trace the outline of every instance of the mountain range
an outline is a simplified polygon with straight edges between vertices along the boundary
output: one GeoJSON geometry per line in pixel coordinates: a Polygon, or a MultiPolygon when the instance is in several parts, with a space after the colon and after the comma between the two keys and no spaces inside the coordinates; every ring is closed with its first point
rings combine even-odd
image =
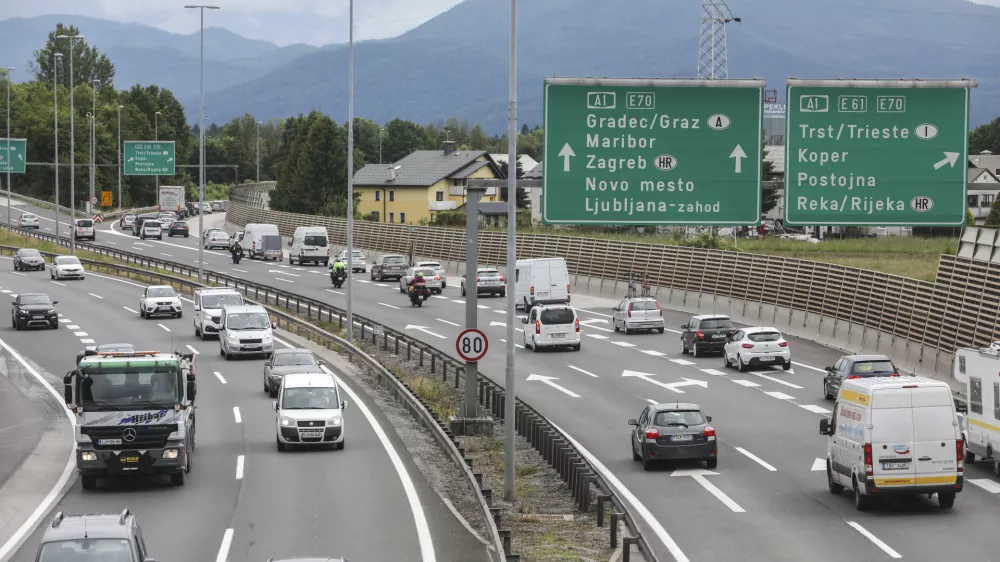
{"type": "MultiPolygon", "coordinates": [[[[971,125],[976,126],[1000,116],[1000,8],[958,0],[750,0],[729,0],[730,9],[743,21],[728,24],[728,65],[730,78],[762,77],[783,97],[785,78],[978,78],[979,86],[972,94],[971,125]]],[[[397,38],[355,44],[355,114],[382,122],[398,117],[424,123],[453,116],[483,125],[488,133],[501,133],[506,129],[509,59],[509,3],[495,0],[467,0],[397,38]]],[[[633,0],[623,3],[600,0],[542,0],[518,4],[518,120],[531,126],[542,122],[542,83],[545,76],[690,77],[696,73],[700,12],[699,0],[633,0]]],[[[206,30],[206,113],[216,124],[248,112],[262,119],[294,115],[317,108],[343,121],[347,114],[347,48],[341,44],[318,48],[299,45],[285,47],[243,38],[218,28],[206,30]]],[[[82,18],[50,17],[0,21],[0,51],[25,59],[24,51],[7,50],[11,22],[18,21],[16,33],[29,36],[27,58],[59,20],[74,23],[117,63],[119,83],[153,82],[173,90],[188,110],[197,111],[197,35],[176,35],[146,27],[82,18]]]]}

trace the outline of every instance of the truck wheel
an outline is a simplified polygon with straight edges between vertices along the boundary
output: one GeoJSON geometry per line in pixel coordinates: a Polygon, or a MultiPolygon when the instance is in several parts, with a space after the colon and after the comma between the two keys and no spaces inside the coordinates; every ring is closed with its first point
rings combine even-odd
{"type": "Polygon", "coordinates": [[[91,490],[95,488],[97,481],[97,477],[92,475],[81,475],[81,484],[83,489],[87,490],[91,490]]]}
{"type": "Polygon", "coordinates": [[[183,486],[185,482],[185,472],[175,472],[170,475],[171,485],[174,486],[183,486]]]}
{"type": "Polygon", "coordinates": [[[964,462],[969,465],[974,464],[976,458],[975,453],[968,449],[965,439],[963,439],[963,447],[965,451],[964,458],[964,462]]]}
{"type": "Polygon", "coordinates": [[[870,507],[870,499],[868,496],[861,494],[856,477],[852,478],[854,497],[854,502],[855,506],[858,511],[867,511],[870,507]]]}
{"type": "Polygon", "coordinates": [[[844,489],[844,486],[840,484],[835,482],[833,479],[832,471],[829,460],[828,460],[826,464],[826,468],[828,481],[828,486],[830,493],[836,495],[842,493],[844,489]]]}

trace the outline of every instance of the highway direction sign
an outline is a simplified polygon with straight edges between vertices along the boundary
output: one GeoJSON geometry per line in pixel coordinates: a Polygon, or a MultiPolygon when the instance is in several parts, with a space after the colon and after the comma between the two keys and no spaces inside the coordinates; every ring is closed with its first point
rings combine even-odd
{"type": "Polygon", "coordinates": [[[468,362],[477,362],[485,356],[488,350],[488,341],[485,334],[481,331],[477,329],[466,329],[459,334],[456,340],[456,348],[459,355],[462,359],[468,362]]]}
{"type": "Polygon", "coordinates": [[[175,145],[173,141],[124,141],[124,175],[154,176],[158,175],[169,176],[175,175],[175,145]]]}
{"type": "Polygon", "coordinates": [[[25,173],[26,159],[26,139],[5,139],[0,139],[0,173],[25,173]]]}
{"type": "Polygon", "coordinates": [[[966,222],[969,103],[970,88],[978,86],[975,80],[936,81],[904,80],[787,80],[784,210],[785,222],[792,225],[899,226],[961,226],[966,222]]]}
{"type": "Polygon", "coordinates": [[[761,212],[761,187],[763,80],[599,79],[549,78],[545,79],[544,126],[543,222],[558,224],[697,224],[746,225],[759,223],[761,212]]]}

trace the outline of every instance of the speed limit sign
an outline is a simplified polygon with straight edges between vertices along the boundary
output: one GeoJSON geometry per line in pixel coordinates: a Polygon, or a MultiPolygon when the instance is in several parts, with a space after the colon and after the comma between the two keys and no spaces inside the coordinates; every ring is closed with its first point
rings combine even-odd
{"type": "Polygon", "coordinates": [[[459,355],[462,359],[468,362],[477,362],[483,358],[487,352],[488,348],[488,341],[485,334],[481,331],[477,329],[467,329],[460,333],[456,341],[456,348],[459,355]]]}

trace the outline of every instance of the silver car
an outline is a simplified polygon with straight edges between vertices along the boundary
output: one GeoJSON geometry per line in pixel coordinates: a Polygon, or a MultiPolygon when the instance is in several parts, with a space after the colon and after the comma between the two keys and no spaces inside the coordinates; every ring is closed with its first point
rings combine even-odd
{"type": "Polygon", "coordinates": [[[400,279],[400,292],[406,294],[408,285],[418,271],[422,273],[427,287],[431,293],[436,293],[440,294],[442,291],[442,278],[435,270],[428,268],[410,267],[400,279]]]}
{"type": "Polygon", "coordinates": [[[229,249],[230,245],[230,237],[225,231],[219,230],[206,233],[203,245],[205,249],[229,249]]]}
{"type": "Polygon", "coordinates": [[[419,261],[411,265],[420,268],[429,268],[434,270],[441,279],[441,284],[442,288],[447,288],[447,282],[446,271],[444,267],[440,262],[434,261],[419,261]]]}
{"type": "Polygon", "coordinates": [[[270,358],[264,366],[264,391],[269,394],[271,398],[277,397],[282,380],[285,375],[303,373],[323,373],[321,366],[324,362],[317,359],[313,353],[306,349],[296,348],[276,349],[270,358]]]}

